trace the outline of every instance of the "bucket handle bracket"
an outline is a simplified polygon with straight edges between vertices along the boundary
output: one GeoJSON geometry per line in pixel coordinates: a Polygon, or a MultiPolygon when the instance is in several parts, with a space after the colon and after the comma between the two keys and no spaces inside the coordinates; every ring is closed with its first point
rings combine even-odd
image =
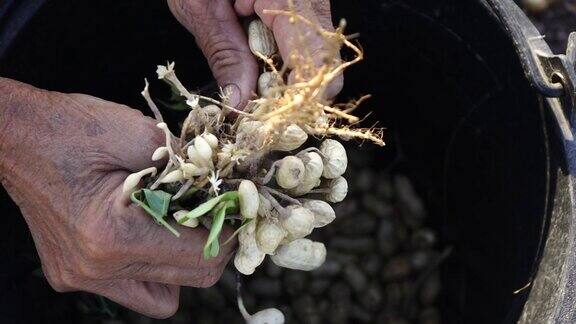
{"type": "Polygon", "coordinates": [[[513,40],[526,76],[536,89],[546,98],[558,120],[560,127],[565,139],[573,140],[573,136],[570,130],[570,121],[576,106],[576,33],[571,33],[568,40],[566,54],[554,54],[538,30],[521,9],[511,0],[480,0],[500,22],[513,40]]]}

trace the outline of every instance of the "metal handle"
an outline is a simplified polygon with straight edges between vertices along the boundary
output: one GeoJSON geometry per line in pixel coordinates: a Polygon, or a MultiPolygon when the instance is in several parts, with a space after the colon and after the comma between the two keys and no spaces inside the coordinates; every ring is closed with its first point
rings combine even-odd
{"type": "Polygon", "coordinates": [[[554,55],[544,38],[524,13],[512,0],[480,0],[500,22],[514,42],[516,50],[527,78],[540,93],[546,97],[558,121],[565,139],[573,140],[569,121],[576,106],[576,75],[574,66],[576,61],[576,33],[571,33],[568,41],[566,54],[554,55]]]}

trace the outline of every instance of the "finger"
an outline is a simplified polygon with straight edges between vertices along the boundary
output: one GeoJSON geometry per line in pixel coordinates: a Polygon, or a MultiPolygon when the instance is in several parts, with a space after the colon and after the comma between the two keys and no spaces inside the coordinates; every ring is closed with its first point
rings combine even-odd
{"type": "MultiPolygon", "coordinates": [[[[309,1],[312,8],[322,27],[329,30],[333,30],[333,27],[331,13],[331,6],[329,0],[312,0],[314,1],[309,1]]],[[[255,14],[255,4],[258,0],[237,0],[234,5],[234,9],[239,16],[247,17],[255,14]]],[[[287,1],[284,1],[284,5],[277,6],[276,9],[286,9],[287,1]]],[[[272,2],[268,1],[264,4],[269,7],[264,9],[272,9],[272,2]]]]}
{"type": "MultiPolygon", "coordinates": [[[[144,214],[141,210],[134,210],[131,217],[139,217],[145,221],[149,227],[145,237],[143,237],[140,245],[134,249],[135,256],[140,256],[142,260],[148,260],[153,264],[165,264],[182,267],[197,269],[205,269],[205,271],[211,271],[225,267],[236,247],[235,242],[223,245],[225,239],[229,237],[233,231],[229,226],[224,226],[219,238],[220,250],[218,256],[210,258],[204,258],[204,247],[209,235],[209,231],[202,227],[194,228],[190,228],[174,224],[177,230],[180,234],[180,238],[175,236],[170,232],[161,226],[155,226],[149,216],[144,214]],[[151,246],[154,245],[155,253],[153,253],[145,246],[151,246]]],[[[135,209],[134,205],[129,209],[135,209]]]]}
{"type": "Polygon", "coordinates": [[[143,281],[161,283],[173,285],[200,288],[207,288],[213,286],[220,279],[225,267],[225,262],[221,265],[214,268],[186,268],[167,265],[135,264],[128,268],[126,272],[122,273],[118,278],[127,279],[134,279],[139,281],[143,281]]]}
{"type": "MultiPolygon", "coordinates": [[[[334,26],[332,20],[330,0],[316,0],[311,2],[314,11],[320,23],[323,28],[330,31],[334,31],[334,26]]],[[[340,75],[332,81],[326,90],[325,94],[327,98],[333,98],[337,96],[341,91],[343,89],[344,81],[343,75],[340,75]]]]}
{"type": "Polygon", "coordinates": [[[256,0],[236,0],[234,4],[234,8],[236,12],[239,16],[246,17],[250,16],[254,14],[255,14],[254,8],[254,4],[256,0]]]}
{"type": "Polygon", "coordinates": [[[87,291],[101,295],[123,306],[150,317],[161,319],[169,318],[176,313],[179,305],[179,297],[180,287],[176,286],[132,280],[115,280],[102,283],[97,283],[95,287],[87,289],[87,291]]]}
{"type": "Polygon", "coordinates": [[[195,37],[198,45],[202,50],[219,85],[229,97],[228,103],[235,107],[243,107],[250,98],[255,89],[258,73],[258,69],[256,61],[249,49],[247,39],[229,0],[169,0],[168,4],[172,12],[182,25],[188,29],[195,37]]]}
{"type": "MultiPolygon", "coordinates": [[[[282,0],[238,0],[235,5],[235,9],[239,15],[257,14],[261,19],[272,31],[277,42],[280,54],[284,61],[289,67],[294,68],[293,63],[290,59],[290,55],[296,51],[301,52],[305,51],[306,54],[313,58],[315,65],[320,66],[324,63],[324,59],[330,51],[329,46],[324,38],[313,31],[307,26],[300,24],[295,24],[290,22],[288,17],[282,15],[266,14],[264,10],[285,10],[289,9],[286,1],[282,0]],[[299,36],[302,32],[305,37],[305,47],[302,46],[299,36]]],[[[334,29],[331,20],[329,1],[322,0],[316,1],[294,0],[294,9],[296,13],[327,30],[333,31],[334,29]]],[[[331,98],[337,95],[343,87],[343,77],[340,75],[329,85],[325,93],[325,98],[331,98]]],[[[289,79],[294,79],[293,73],[289,79]]]]}
{"type": "MultiPolygon", "coordinates": [[[[318,63],[321,63],[319,55],[325,50],[325,40],[314,32],[308,27],[291,23],[288,17],[283,15],[267,14],[263,12],[266,10],[289,10],[288,5],[286,1],[280,0],[274,0],[270,1],[264,0],[256,0],[253,5],[255,12],[260,18],[273,32],[281,55],[287,64],[292,64],[289,60],[290,54],[295,50],[304,50],[298,47],[301,45],[297,36],[304,31],[306,38],[306,50],[318,57],[318,63]]],[[[297,14],[305,18],[318,25],[322,26],[322,21],[317,15],[310,1],[298,0],[294,2],[294,9],[297,14]]],[[[334,30],[330,23],[327,28],[334,30]]]]}
{"type": "MultiPolygon", "coordinates": [[[[205,275],[199,277],[201,282],[204,276],[218,276],[229,260],[237,245],[233,242],[223,245],[224,241],[232,234],[233,230],[225,225],[220,235],[220,250],[218,256],[208,259],[204,258],[203,250],[209,233],[204,227],[190,228],[173,224],[181,236],[177,237],[165,228],[154,223],[150,215],[144,212],[140,207],[133,205],[126,206],[123,201],[120,187],[115,193],[114,215],[118,215],[124,220],[127,231],[124,244],[124,254],[129,256],[137,263],[154,265],[165,265],[193,270],[205,275]]],[[[167,280],[159,280],[163,282],[171,282],[167,280]]]]}
{"type": "Polygon", "coordinates": [[[334,30],[332,19],[331,10],[331,5],[329,0],[315,0],[311,1],[311,5],[323,28],[329,30],[334,30]]]}

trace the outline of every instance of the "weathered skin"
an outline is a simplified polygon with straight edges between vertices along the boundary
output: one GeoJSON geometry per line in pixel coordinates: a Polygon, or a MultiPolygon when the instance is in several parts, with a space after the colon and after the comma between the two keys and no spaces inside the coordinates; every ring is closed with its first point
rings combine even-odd
{"type": "MultiPolygon", "coordinates": [[[[65,94],[40,90],[14,81],[0,78],[0,177],[2,184],[20,208],[29,226],[42,262],[43,270],[51,285],[58,291],[83,290],[101,294],[130,308],[154,317],[168,317],[177,310],[180,286],[208,287],[216,282],[233,252],[234,244],[222,246],[223,250],[217,258],[204,260],[201,251],[208,234],[205,229],[178,228],[182,235],[179,239],[152,221],[140,208],[131,205],[121,191],[123,181],[129,173],[152,165],[150,158],[155,148],[163,143],[163,135],[155,126],[155,122],[130,108],[82,94],[65,94]]],[[[231,233],[228,229],[223,235],[224,240],[231,233]]]]}

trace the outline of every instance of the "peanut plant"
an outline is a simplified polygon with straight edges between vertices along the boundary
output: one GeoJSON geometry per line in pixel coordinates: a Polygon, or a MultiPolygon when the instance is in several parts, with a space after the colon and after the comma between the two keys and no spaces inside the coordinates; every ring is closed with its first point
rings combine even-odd
{"type": "MultiPolygon", "coordinates": [[[[227,92],[216,99],[191,92],[177,79],[174,62],[157,68],[158,79],[167,83],[189,111],[178,136],[171,132],[150,95],[148,81],[142,93],[165,135],[165,145],[158,148],[150,158],[155,161],[166,160],[165,169],[148,168],[127,177],[123,189],[133,202],[145,210],[158,223],[179,237],[178,226],[196,227],[202,225],[210,231],[204,247],[204,258],[219,255],[221,230],[226,223],[236,227],[234,234],[226,239],[225,245],[237,234],[239,247],[234,259],[235,268],[244,275],[251,275],[268,255],[277,266],[298,270],[311,271],[322,265],[326,257],[326,249],[323,243],[305,238],[315,229],[327,225],[337,217],[330,203],[338,203],[347,197],[348,185],[344,175],[348,162],[345,148],[339,141],[327,137],[367,140],[383,146],[381,128],[355,128],[360,119],[351,114],[366,97],[354,102],[335,104],[326,99],[324,93],[328,85],[349,66],[362,60],[363,52],[344,34],[344,20],[335,31],[326,31],[293,12],[268,10],[266,14],[287,15],[302,31],[302,42],[310,31],[321,35],[328,53],[320,66],[314,62],[313,57],[305,50],[292,53],[291,71],[278,58],[276,45],[271,31],[257,18],[248,27],[249,45],[254,55],[260,59],[264,71],[258,81],[258,96],[241,111],[227,105],[227,92]],[[343,46],[355,53],[350,61],[342,61],[339,54],[343,46]],[[289,72],[295,77],[287,83],[289,72]]],[[[248,323],[258,323],[263,315],[249,316],[239,298],[239,306],[248,323]]],[[[270,312],[274,323],[283,322],[283,316],[276,311],[270,312]]]]}

